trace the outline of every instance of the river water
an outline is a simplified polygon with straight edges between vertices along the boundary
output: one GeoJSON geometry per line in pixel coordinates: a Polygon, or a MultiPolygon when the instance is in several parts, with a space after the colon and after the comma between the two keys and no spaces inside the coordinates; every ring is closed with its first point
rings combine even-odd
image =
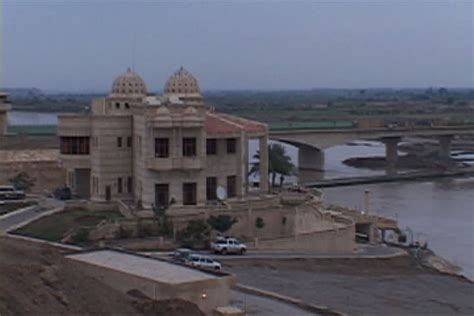
{"type": "MultiPolygon", "coordinates": [[[[474,177],[458,179],[442,179],[433,181],[389,183],[323,189],[325,202],[336,203],[362,210],[364,206],[364,192],[367,188],[371,193],[371,212],[398,219],[402,228],[409,227],[422,239],[427,240],[430,248],[437,253],[463,268],[463,273],[468,277],[474,280],[474,177]]],[[[384,155],[384,147],[381,143],[373,142],[365,142],[355,146],[344,145],[330,148],[325,151],[325,169],[324,178],[360,176],[380,174],[384,171],[375,171],[353,168],[345,165],[341,162],[347,158],[365,156],[384,155]]],[[[42,113],[20,112],[12,111],[9,117],[10,125],[41,124],[48,125],[57,123],[56,113],[42,113]]],[[[297,148],[288,145],[284,145],[294,164],[297,165],[297,148]]],[[[257,141],[251,141],[249,145],[250,157],[254,154],[258,147],[257,141]]],[[[297,182],[297,177],[292,177],[284,181],[297,182]]],[[[312,178],[310,174],[301,176],[312,178]]]]}

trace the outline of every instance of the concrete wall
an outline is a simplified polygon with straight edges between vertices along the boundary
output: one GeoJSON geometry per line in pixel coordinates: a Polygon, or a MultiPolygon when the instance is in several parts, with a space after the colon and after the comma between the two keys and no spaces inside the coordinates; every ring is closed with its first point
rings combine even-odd
{"type": "Polygon", "coordinates": [[[224,276],[217,278],[174,285],[163,283],[110,269],[70,259],[71,263],[88,275],[95,278],[109,286],[124,293],[136,289],[153,299],[160,300],[178,298],[195,303],[204,312],[208,315],[212,315],[212,312],[216,307],[229,305],[231,296],[231,292],[230,288],[237,282],[234,276],[224,276]],[[202,299],[202,293],[207,293],[207,299],[202,299]]]}
{"type": "Polygon", "coordinates": [[[14,150],[37,149],[59,149],[59,140],[57,136],[45,135],[17,135],[1,136],[0,134],[0,150],[14,150]]]}
{"type": "Polygon", "coordinates": [[[20,172],[27,172],[29,176],[36,179],[35,184],[32,188],[32,193],[42,193],[46,192],[50,193],[55,189],[59,187],[63,187],[66,182],[66,174],[64,169],[60,168],[58,161],[32,161],[28,162],[16,162],[4,163],[0,162],[0,184],[7,184],[9,179],[14,177],[20,172]]]}
{"type": "Polygon", "coordinates": [[[261,238],[249,243],[249,246],[259,249],[281,249],[304,250],[308,250],[329,253],[337,253],[342,252],[347,253],[356,250],[355,237],[355,231],[354,226],[350,226],[341,229],[301,234],[288,237],[272,238],[261,238]]]}
{"type": "Polygon", "coordinates": [[[1,107],[1,103],[0,106],[0,136],[5,135],[7,131],[7,113],[6,111],[2,111],[1,107]]]}

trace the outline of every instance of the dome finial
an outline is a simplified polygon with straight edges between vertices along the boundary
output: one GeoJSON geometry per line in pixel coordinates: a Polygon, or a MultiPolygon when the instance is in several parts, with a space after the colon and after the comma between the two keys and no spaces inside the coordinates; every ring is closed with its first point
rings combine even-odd
{"type": "Polygon", "coordinates": [[[200,94],[200,91],[198,83],[194,76],[182,66],[166,81],[165,87],[165,93],[170,94],[200,94]]]}
{"type": "Polygon", "coordinates": [[[142,78],[129,67],[128,66],[127,72],[117,77],[113,83],[112,88],[112,95],[123,95],[142,96],[147,94],[146,84],[142,78]]]}

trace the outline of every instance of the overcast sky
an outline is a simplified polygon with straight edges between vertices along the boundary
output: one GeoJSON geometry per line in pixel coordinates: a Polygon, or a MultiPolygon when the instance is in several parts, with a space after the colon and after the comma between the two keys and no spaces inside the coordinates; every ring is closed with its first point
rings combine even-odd
{"type": "Polygon", "coordinates": [[[380,87],[474,86],[473,17],[473,5],[471,1],[450,0],[442,1],[315,1],[242,1],[172,2],[144,1],[3,0],[0,81],[1,87],[37,87],[42,89],[69,91],[108,91],[114,78],[132,65],[146,81],[150,91],[161,90],[167,77],[182,65],[195,75],[203,89],[304,89],[319,87],[345,88],[380,87]]]}

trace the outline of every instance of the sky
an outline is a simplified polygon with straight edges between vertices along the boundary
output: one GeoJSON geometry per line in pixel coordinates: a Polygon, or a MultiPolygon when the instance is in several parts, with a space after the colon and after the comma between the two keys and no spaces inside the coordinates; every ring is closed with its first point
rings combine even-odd
{"type": "Polygon", "coordinates": [[[158,91],[162,89],[167,78],[182,65],[198,78],[202,90],[239,90],[243,89],[268,90],[326,88],[417,87],[439,86],[452,87],[474,87],[474,6],[472,1],[450,0],[441,1],[403,0],[356,1],[192,1],[18,0],[0,0],[0,87],[36,87],[44,90],[77,92],[109,90],[114,78],[132,67],[144,78],[150,91],[158,91]]]}

